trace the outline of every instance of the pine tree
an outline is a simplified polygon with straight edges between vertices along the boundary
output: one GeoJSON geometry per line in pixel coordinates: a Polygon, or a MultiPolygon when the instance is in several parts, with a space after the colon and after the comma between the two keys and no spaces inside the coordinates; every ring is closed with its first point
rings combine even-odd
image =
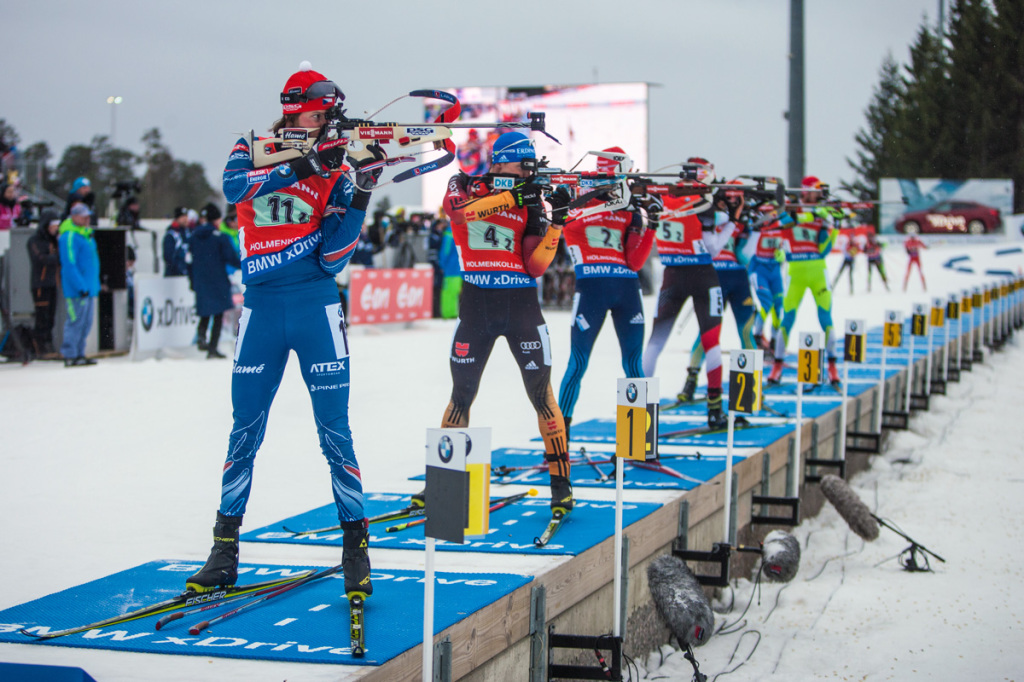
{"type": "Polygon", "coordinates": [[[1024,212],[1024,4],[1017,0],[994,0],[995,14],[993,25],[993,41],[995,49],[995,61],[993,68],[999,77],[997,93],[1001,100],[1001,106],[995,111],[996,118],[997,142],[995,155],[1001,170],[1014,180],[1014,212],[1024,212]]]}
{"type": "Polygon", "coordinates": [[[900,76],[900,68],[890,53],[885,59],[880,70],[880,83],[875,89],[872,100],[865,111],[867,127],[861,128],[855,136],[855,141],[860,148],[856,153],[856,160],[846,159],[858,177],[853,183],[844,183],[844,187],[862,199],[873,199],[878,197],[878,180],[883,174],[882,170],[892,165],[892,157],[897,152],[899,131],[897,125],[905,97],[905,85],[900,76]]]}

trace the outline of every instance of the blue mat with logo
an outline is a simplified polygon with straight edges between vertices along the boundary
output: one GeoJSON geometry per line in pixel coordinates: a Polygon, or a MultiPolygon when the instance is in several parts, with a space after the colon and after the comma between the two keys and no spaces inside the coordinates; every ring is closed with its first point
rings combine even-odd
{"type": "MultiPolygon", "coordinates": [[[[666,454],[657,463],[675,473],[644,468],[626,460],[624,470],[624,489],[689,490],[715,477],[725,469],[725,452],[717,449],[714,454],[700,454],[699,458],[695,456],[678,456],[666,454]]],[[[492,451],[492,467],[506,466],[514,469],[523,467],[495,480],[519,485],[548,486],[547,469],[536,469],[530,468],[543,458],[544,450],[502,448],[492,451]]],[[[573,487],[615,489],[615,469],[608,452],[587,452],[592,460],[600,463],[593,466],[574,457],[570,477],[573,487]],[[600,479],[597,468],[605,475],[606,479],[600,479]]],[[[758,452],[760,448],[734,449],[734,465],[750,454],[758,452]]]]}
{"type": "MultiPolygon", "coordinates": [[[[470,538],[462,545],[436,541],[437,551],[515,554],[559,555],[578,555],[612,536],[614,529],[614,502],[598,502],[579,500],[552,541],[542,548],[534,547],[533,540],[543,532],[550,518],[550,497],[535,496],[525,498],[491,513],[490,532],[485,538],[470,538]]],[[[241,535],[242,541],[342,546],[342,532],[337,531],[299,536],[284,530],[284,526],[293,531],[330,527],[337,522],[337,510],[333,503],[241,535]]],[[[371,524],[370,548],[405,549],[422,551],[426,544],[423,524],[390,534],[386,529],[403,521],[371,524]]],[[[368,517],[402,509],[409,505],[410,495],[383,493],[367,493],[365,497],[365,509],[368,517]]],[[[623,504],[623,526],[628,526],[658,509],[660,504],[628,502],[623,504]]],[[[548,491],[548,475],[545,468],[536,483],[529,481],[522,485],[533,485],[543,492],[548,491]]],[[[530,465],[542,460],[542,454],[532,458],[530,465]]],[[[492,500],[503,495],[492,490],[492,500]]]]}
{"type": "MultiPolygon", "coordinates": [[[[376,569],[371,573],[375,592],[365,603],[366,657],[358,660],[350,655],[348,613],[341,574],[307,584],[217,624],[197,636],[189,636],[188,627],[233,607],[221,607],[166,625],[160,632],[153,628],[160,615],[40,642],[18,632],[21,627],[40,633],[86,624],[175,596],[182,590],[185,578],[202,566],[198,563],[175,561],[155,561],[17,606],[0,611],[0,641],[41,646],[63,646],[153,653],[368,666],[380,665],[423,641],[423,571],[376,569]]],[[[530,582],[533,578],[509,574],[437,572],[435,592],[435,634],[530,582]]],[[[292,575],[311,567],[243,565],[239,583],[256,582],[278,575],[292,575]]]]}

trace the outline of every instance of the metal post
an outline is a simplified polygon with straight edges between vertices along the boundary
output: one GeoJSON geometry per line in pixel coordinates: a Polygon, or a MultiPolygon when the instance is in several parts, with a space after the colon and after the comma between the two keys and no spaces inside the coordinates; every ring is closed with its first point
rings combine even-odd
{"type": "Polygon", "coordinates": [[[788,181],[791,187],[800,187],[804,175],[805,149],[804,99],[804,0],[790,0],[790,50],[788,127],[788,181]]]}

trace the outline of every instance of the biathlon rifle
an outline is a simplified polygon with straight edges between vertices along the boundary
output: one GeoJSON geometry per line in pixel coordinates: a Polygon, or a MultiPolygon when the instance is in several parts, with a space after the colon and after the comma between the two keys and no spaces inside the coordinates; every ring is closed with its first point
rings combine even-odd
{"type": "MultiPolygon", "coordinates": [[[[455,159],[456,146],[451,139],[454,128],[523,128],[548,134],[545,130],[545,114],[541,112],[528,112],[528,121],[487,123],[483,122],[458,123],[457,119],[461,113],[461,104],[455,96],[442,90],[414,90],[388,103],[365,119],[348,118],[339,101],[326,112],[327,123],[317,137],[317,129],[295,128],[282,128],[276,137],[257,139],[251,130],[247,135],[255,168],[262,168],[298,159],[309,152],[316,143],[326,140],[341,140],[345,142],[348,164],[370,161],[361,165],[359,170],[371,170],[401,163],[417,161],[416,157],[431,150],[410,153],[406,150],[423,145],[432,145],[432,150],[443,152],[440,156],[400,172],[390,181],[377,186],[409,180],[446,166],[455,159]],[[433,122],[418,123],[377,122],[369,119],[405,97],[415,97],[441,100],[451,105],[440,112],[433,122]],[[392,156],[387,155],[386,145],[395,145],[399,154],[392,156]]],[[[345,172],[350,169],[344,166],[337,171],[345,172]]]]}

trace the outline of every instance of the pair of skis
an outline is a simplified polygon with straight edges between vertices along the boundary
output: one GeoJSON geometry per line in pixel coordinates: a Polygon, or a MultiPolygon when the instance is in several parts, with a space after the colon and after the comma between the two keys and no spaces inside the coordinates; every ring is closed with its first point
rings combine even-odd
{"type": "MultiPolygon", "coordinates": [[[[18,632],[36,640],[43,641],[88,631],[122,624],[150,616],[167,613],[155,623],[155,629],[160,630],[172,622],[227,605],[240,604],[226,612],[189,627],[190,635],[199,635],[203,630],[299,587],[338,573],[343,569],[340,564],[320,571],[309,570],[287,578],[263,581],[246,585],[229,587],[201,593],[186,591],[172,598],[151,604],[120,615],[83,625],[40,634],[31,632],[24,627],[18,632]]],[[[366,654],[363,622],[364,596],[359,593],[349,594],[351,654],[358,659],[366,654]]]]}

